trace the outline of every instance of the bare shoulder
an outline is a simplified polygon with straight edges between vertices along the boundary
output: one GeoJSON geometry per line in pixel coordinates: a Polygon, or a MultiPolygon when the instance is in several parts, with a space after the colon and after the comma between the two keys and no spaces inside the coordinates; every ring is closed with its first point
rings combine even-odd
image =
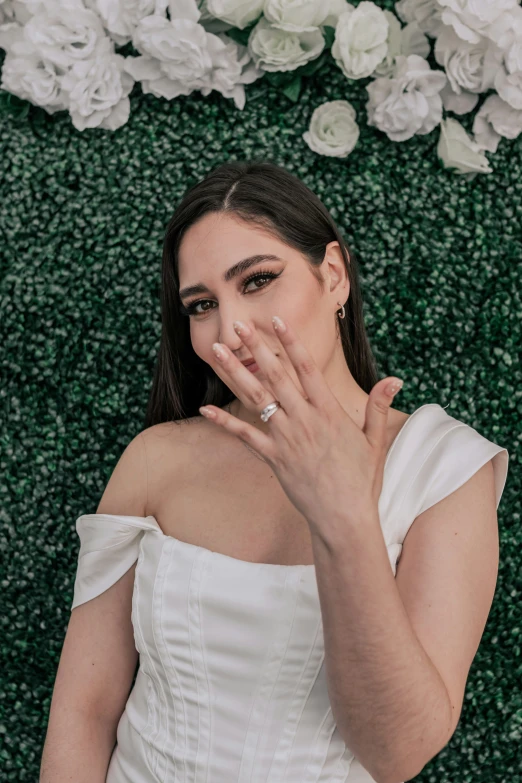
{"type": "Polygon", "coordinates": [[[146,444],[147,452],[158,450],[162,451],[167,447],[171,448],[175,446],[183,448],[195,443],[202,437],[209,434],[209,431],[212,431],[207,420],[201,414],[190,418],[180,420],[163,422],[152,426],[142,431],[141,434],[146,444]]]}
{"type": "Polygon", "coordinates": [[[96,514],[125,514],[139,516],[147,516],[151,498],[156,498],[158,490],[169,487],[178,476],[182,481],[189,475],[188,470],[194,463],[195,452],[193,446],[209,436],[203,434],[209,423],[201,415],[178,422],[172,421],[155,425],[139,432],[128,444],[120,456],[101,497],[96,514]]]}
{"type": "Polygon", "coordinates": [[[156,515],[166,499],[171,497],[173,493],[192,485],[195,473],[204,470],[209,453],[213,451],[212,446],[220,436],[218,428],[202,416],[196,416],[187,419],[165,422],[151,426],[141,432],[145,453],[148,492],[147,493],[147,514],[156,515]]]}

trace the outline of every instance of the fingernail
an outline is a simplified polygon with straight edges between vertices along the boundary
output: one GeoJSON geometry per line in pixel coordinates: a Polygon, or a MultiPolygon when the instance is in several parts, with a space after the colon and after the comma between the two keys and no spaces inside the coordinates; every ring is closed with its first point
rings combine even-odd
{"type": "Polygon", "coordinates": [[[283,334],[286,330],[286,326],[282,320],[277,316],[273,316],[272,319],[273,324],[275,329],[283,334]]]}
{"type": "Polygon", "coordinates": [[[224,351],[219,343],[215,343],[211,346],[217,358],[222,361],[226,358],[226,352],[224,351]]]}
{"type": "Polygon", "coordinates": [[[389,396],[393,396],[402,388],[403,384],[403,380],[398,379],[389,383],[386,387],[386,392],[389,396]]]}
{"type": "Polygon", "coordinates": [[[247,337],[250,335],[250,331],[248,327],[242,322],[238,320],[233,322],[233,327],[237,334],[240,335],[247,337]]]}

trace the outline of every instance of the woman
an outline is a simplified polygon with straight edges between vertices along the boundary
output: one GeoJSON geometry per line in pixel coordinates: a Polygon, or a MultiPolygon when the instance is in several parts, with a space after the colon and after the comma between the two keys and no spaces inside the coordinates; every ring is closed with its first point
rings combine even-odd
{"type": "Polygon", "coordinates": [[[324,206],[297,178],[271,163],[225,163],[188,191],[167,228],[163,255],[161,344],[144,430],[131,441],[116,467],[95,514],[82,515],[76,523],[81,542],[72,611],[55,687],[43,764],[43,783],[70,772],[80,782],[84,761],[90,763],[89,782],[144,783],[155,781],[334,781],[396,783],[414,776],[449,740],[460,714],[462,690],[491,604],[496,580],[496,512],[507,475],[508,452],[446,413],[436,402],[422,405],[409,414],[392,408],[385,389],[392,377],[379,380],[365,329],[356,261],[324,206]],[[462,554],[445,520],[474,526],[475,556],[462,554]],[[421,574],[415,563],[440,546],[447,562],[421,574]],[[447,605],[448,583],[460,570],[470,605],[454,593],[454,605],[447,605]],[[65,733],[59,714],[67,715],[67,732],[75,734],[74,750],[60,757],[57,738],[65,733]],[[436,613],[455,626],[444,644],[432,619],[436,613]],[[480,596],[469,589],[471,563],[478,571],[480,559],[480,596]],[[283,318],[288,330],[274,329],[272,316],[283,318]],[[215,343],[225,347],[223,363],[212,350],[215,343]]]}

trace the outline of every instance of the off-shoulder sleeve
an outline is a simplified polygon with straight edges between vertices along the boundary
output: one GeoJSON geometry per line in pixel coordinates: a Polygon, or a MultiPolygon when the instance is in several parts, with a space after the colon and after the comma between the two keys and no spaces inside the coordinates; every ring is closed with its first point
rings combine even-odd
{"type": "Polygon", "coordinates": [[[496,504],[498,508],[507,478],[509,455],[507,449],[487,439],[476,430],[452,417],[448,417],[449,421],[443,421],[438,431],[434,432],[425,458],[416,472],[413,483],[413,495],[416,505],[416,517],[460,487],[489,460],[493,460],[496,500],[496,504]]]}
{"type": "Polygon", "coordinates": [[[71,611],[77,606],[88,601],[102,593],[123,576],[138,558],[139,544],[144,532],[151,530],[159,531],[159,526],[154,517],[144,517],[102,514],[87,514],[79,517],[76,522],[76,530],[80,538],[80,547],[74,587],[74,595],[71,611]]]}

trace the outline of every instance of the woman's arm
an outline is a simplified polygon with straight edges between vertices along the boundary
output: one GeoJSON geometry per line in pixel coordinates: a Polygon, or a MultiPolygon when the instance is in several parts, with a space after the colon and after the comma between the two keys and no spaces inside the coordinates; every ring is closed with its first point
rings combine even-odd
{"type": "MultiPolygon", "coordinates": [[[[104,783],[112,752],[117,740],[117,728],[130,692],[139,657],[135,645],[131,615],[136,561],[118,580],[102,593],[72,609],[60,659],[52,697],[47,734],[42,757],[40,783],[104,783]]],[[[98,514],[114,514],[145,515],[146,489],[144,454],[141,436],[136,436],[126,448],[115,467],[97,510],[98,514]]]]}
{"type": "Polygon", "coordinates": [[[49,722],[41,762],[40,783],[105,783],[109,764],[116,742],[116,729],[113,723],[109,723],[99,716],[86,713],[74,708],[69,711],[55,710],[51,707],[49,722]]]}

